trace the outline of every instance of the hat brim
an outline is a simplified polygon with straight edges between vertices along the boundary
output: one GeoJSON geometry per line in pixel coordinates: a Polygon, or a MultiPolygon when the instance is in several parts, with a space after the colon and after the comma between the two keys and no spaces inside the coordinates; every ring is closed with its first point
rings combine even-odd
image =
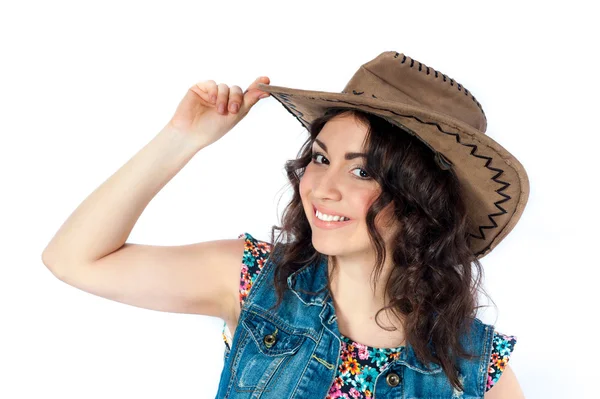
{"type": "Polygon", "coordinates": [[[523,165],[508,151],[485,133],[451,116],[413,105],[387,101],[358,94],[341,93],[296,89],[259,83],[257,88],[268,93],[278,101],[308,130],[314,120],[323,115],[328,108],[341,107],[356,109],[375,114],[397,125],[417,137],[435,152],[439,152],[450,161],[455,172],[461,183],[470,220],[471,247],[478,259],[482,258],[510,233],[522,215],[529,196],[529,180],[523,165]]]}

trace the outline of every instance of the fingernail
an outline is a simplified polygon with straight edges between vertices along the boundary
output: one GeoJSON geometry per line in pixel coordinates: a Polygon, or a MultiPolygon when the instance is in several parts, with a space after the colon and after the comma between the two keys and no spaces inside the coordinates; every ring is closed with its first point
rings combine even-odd
{"type": "Polygon", "coordinates": [[[259,96],[259,99],[261,99],[265,98],[269,96],[269,94],[263,94],[259,96]]]}
{"type": "Polygon", "coordinates": [[[214,94],[210,99],[212,103],[215,103],[216,102],[216,98],[217,98],[214,94]]]}
{"type": "Polygon", "coordinates": [[[218,107],[218,112],[220,113],[224,113],[225,109],[225,105],[224,104],[220,104],[218,107]]]}
{"type": "Polygon", "coordinates": [[[237,104],[233,104],[231,105],[231,109],[233,112],[237,112],[239,108],[239,105],[237,104]]]}

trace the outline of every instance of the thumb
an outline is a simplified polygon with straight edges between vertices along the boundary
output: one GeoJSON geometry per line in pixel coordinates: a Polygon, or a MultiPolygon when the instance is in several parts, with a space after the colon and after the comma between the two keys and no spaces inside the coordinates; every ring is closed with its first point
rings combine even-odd
{"type": "Polygon", "coordinates": [[[244,93],[242,109],[243,107],[245,112],[248,112],[252,106],[254,106],[261,98],[265,98],[271,95],[269,93],[258,89],[258,83],[270,84],[270,79],[265,76],[261,76],[254,81],[248,88],[244,93]]]}

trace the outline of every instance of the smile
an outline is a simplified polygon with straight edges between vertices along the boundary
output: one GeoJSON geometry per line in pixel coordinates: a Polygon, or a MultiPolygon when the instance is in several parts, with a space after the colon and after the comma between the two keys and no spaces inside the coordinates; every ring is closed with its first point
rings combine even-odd
{"type": "Polygon", "coordinates": [[[344,227],[353,222],[352,218],[348,220],[332,221],[328,221],[322,220],[317,217],[317,210],[313,206],[313,224],[317,227],[323,229],[329,230],[344,227]]]}

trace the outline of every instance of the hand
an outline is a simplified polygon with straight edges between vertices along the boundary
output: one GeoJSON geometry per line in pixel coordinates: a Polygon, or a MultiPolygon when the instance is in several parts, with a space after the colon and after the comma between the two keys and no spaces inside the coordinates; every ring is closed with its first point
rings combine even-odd
{"type": "Polygon", "coordinates": [[[269,97],[269,93],[262,91],[257,88],[258,83],[270,84],[270,79],[266,77],[258,77],[248,88],[244,94],[239,86],[233,86],[229,87],[225,84],[216,84],[214,80],[203,81],[189,88],[186,94],[179,104],[174,115],[167,125],[167,128],[173,129],[185,135],[189,135],[190,139],[202,147],[208,146],[222,137],[247,115],[250,110],[259,100],[261,96],[269,97]]]}

